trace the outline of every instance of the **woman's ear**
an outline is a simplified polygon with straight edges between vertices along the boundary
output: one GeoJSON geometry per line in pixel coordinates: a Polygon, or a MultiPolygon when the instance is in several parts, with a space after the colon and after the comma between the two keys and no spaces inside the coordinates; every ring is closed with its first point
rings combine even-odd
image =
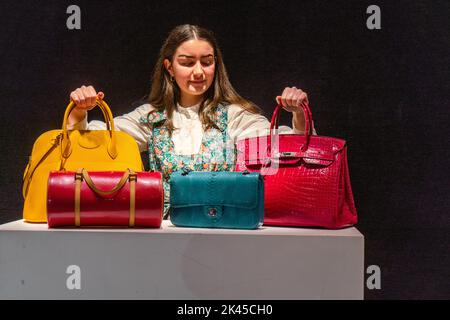
{"type": "Polygon", "coordinates": [[[173,70],[171,62],[167,59],[164,59],[163,64],[164,62],[164,66],[171,76],[173,76],[173,70]]]}

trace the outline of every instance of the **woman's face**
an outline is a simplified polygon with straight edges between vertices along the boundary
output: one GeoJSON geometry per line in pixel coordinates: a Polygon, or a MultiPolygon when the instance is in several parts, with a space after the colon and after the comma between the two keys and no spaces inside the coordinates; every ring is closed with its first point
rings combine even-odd
{"type": "Polygon", "coordinates": [[[174,55],[172,63],[167,59],[163,62],[169,73],[173,76],[181,91],[181,104],[186,103],[196,103],[200,102],[204,94],[211,85],[214,79],[215,65],[214,51],[212,47],[207,41],[194,39],[183,42],[177,49],[174,55]]]}

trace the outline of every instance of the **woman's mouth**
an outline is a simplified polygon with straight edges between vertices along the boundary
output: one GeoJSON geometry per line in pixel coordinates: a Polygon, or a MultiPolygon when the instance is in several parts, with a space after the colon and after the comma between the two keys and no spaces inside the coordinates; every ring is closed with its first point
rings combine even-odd
{"type": "Polygon", "coordinates": [[[191,90],[196,91],[203,91],[205,89],[206,85],[206,80],[201,80],[197,81],[189,81],[189,87],[191,87],[191,90]]]}
{"type": "Polygon", "coordinates": [[[190,81],[191,84],[196,85],[200,85],[205,83],[205,80],[200,80],[198,81],[190,81]]]}

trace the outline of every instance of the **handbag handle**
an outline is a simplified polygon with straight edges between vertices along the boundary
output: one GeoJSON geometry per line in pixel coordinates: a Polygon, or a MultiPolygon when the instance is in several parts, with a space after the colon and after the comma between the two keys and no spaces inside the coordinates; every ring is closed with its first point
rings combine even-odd
{"type": "MultiPolygon", "coordinates": [[[[313,121],[312,118],[312,114],[308,102],[301,105],[304,116],[305,122],[305,132],[304,130],[305,142],[301,147],[301,151],[306,151],[309,145],[310,137],[312,134],[312,125],[313,121]]],[[[273,138],[279,133],[277,132],[279,119],[280,110],[284,108],[279,104],[278,104],[275,109],[272,116],[270,128],[270,132],[271,142],[268,148],[268,155],[270,156],[272,155],[271,150],[273,141],[277,141],[273,138]]]]}
{"type": "MultiPolygon", "coordinates": [[[[110,109],[106,102],[100,99],[96,99],[96,106],[100,107],[104,116],[108,131],[110,136],[110,140],[107,147],[108,153],[112,159],[116,158],[118,153],[116,145],[115,130],[113,117],[110,109]]],[[[69,137],[67,128],[67,124],[68,118],[71,112],[76,106],[74,102],[70,101],[69,105],[67,107],[64,115],[62,128],[61,151],[61,156],[66,159],[71,155],[72,149],[71,143],[69,137]]]]}
{"type": "Polygon", "coordinates": [[[122,177],[119,181],[116,186],[109,190],[103,190],[97,187],[90,176],[89,175],[87,170],[83,168],[83,169],[80,170],[76,172],[76,179],[80,178],[85,181],[88,186],[97,194],[101,196],[106,196],[114,194],[124,186],[128,180],[132,180],[135,179],[136,175],[131,169],[127,169],[124,173],[122,177]]]}
{"type": "Polygon", "coordinates": [[[127,169],[118,183],[115,187],[109,190],[102,190],[95,186],[95,185],[88,173],[86,169],[82,168],[77,170],[75,174],[75,199],[74,210],[75,226],[79,227],[81,226],[80,217],[81,191],[81,184],[83,179],[89,187],[97,194],[101,196],[105,196],[113,194],[122,188],[129,179],[130,182],[130,186],[129,190],[130,194],[130,204],[129,227],[135,227],[136,201],[136,188],[137,174],[130,169],[127,169]]]}
{"type": "MultiPolygon", "coordinates": [[[[275,109],[272,115],[269,134],[270,140],[267,146],[267,152],[266,150],[267,157],[262,166],[260,171],[262,175],[266,175],[273,174],[271,170],[272,166],[272,159],[280,156],[278,149],[278,126],[280,110],[282,109],[282,105],[278,104],[275,109]]],[[[308,104],[305,103],[301,105],[304,116],[305,122],[305,130],[304,134],[305,138],[305,143],[301,146],[300,150],[304,152],[308,149],[311,133],[312,135],[312,115],[308,104]]],[[[291,152],[288,152],[290,157],[291,152]]]]}

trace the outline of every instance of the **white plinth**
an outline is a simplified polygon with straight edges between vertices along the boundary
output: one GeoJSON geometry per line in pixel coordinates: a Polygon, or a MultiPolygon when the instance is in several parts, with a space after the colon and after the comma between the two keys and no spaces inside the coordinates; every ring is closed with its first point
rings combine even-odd
{"type": "Polygon", "coordinates": [[[21,220],[0,225],[0,299],[205,299],[260,299],[264,300],[291,299],[362,299],[364,280],[364,237],[355,227],[341,230],[324,230],[299,228],[263,227],[257,230],[241,230],[178,228],[165,221],[161,229],[48,229],[46,224],[29,224],[21,220]],[[66,273],[69,265],[79,266],[80,289],[67,289],[67,279],[74,280],[74,275],[66,273]]]}

